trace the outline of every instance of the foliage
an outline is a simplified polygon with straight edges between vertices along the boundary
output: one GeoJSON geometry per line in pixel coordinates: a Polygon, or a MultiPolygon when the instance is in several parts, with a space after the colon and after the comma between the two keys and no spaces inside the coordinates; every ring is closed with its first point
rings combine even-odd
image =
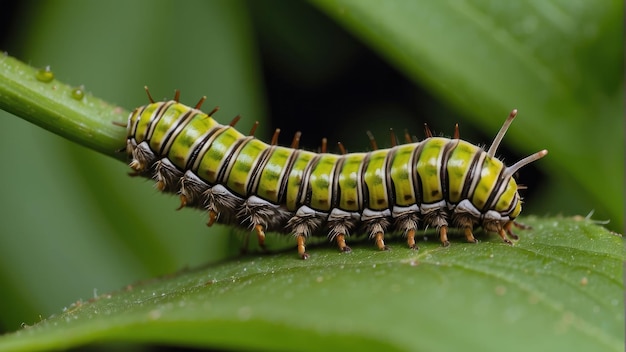
{"type": "Polygon", "coordinates": [[[254,255],[127,286],[120,291],[98,295],[88,301],[77,301],[59,314],[0,339],[0,350],[60,349],[97,342],[140,341],[191,346],[210,346],[230,349],[289,350],[457,350],[493,350],[503,347],[510,351],[547,350],[589,351],[594,350],[622,350],[624,313],[621,268],[624,257],[620,238],[586,220],[558,219],[529,219],[535,230],[524,233],[523,240],[512,247],[502,243],[497,236],[487,237],[479,244],[457,243],[443,249],[436,240],[421,242],[419,252],[403,248],[398,243],[391,251],[379,252],[369,243],[357,243],[352,254],[342,254],[326,247],[310,249],[313,256],[309,261],[302,261],[291,251],[282,254],[254,255]]]}
{"type": "MultiPolygon", "coordinates": [[[[49,65],[59,80],[85,85],[86,97],[78,102],[61,82],[42,83],[29,76],[35,96],[19,93],[18,83],[0,80],[0,102],[5,109],[40,124],[93,149],[119,159],[125,131],[117,125],[127,111],[147,101],[142,87],[148,84],[155,97],[169,96],[180,87],[184,103],[194,104],[201,95],[209,96],[206,106],[219,104],[222,122],[240,113],[244,118],[238,126],[244,131],[268,112],[293,105],[289,98],[267,108],[264,102],[277,100],[261,88],[292,79],[303,86],[300,94],[311,96],[290,115],[308,136],[309,128],[350,137],[368,129],[409,128],[432,112],[436,129],[451,131],[447,117],[459,118],[464,138],[473,124],[484,131],[487,143],[509,111],[518,107],[520,115],[504,141],[517,157],[545,148],[551,153],[537,164],[546,176],[528,192],[525,214],[574,214],[596,209],[596,218],[609,220],[613,230],[623,227],[623,48],[621,27],[623,3],[607,0],[603,7],[591,2],[385,1],[318,1],[312,2],[327,18],[305,3],[287,1],[135,2],[34,2],[12,37],[9,54],[40,68],[49,65]],[[370,99],[341,85],[323,96],[339,96],[340,108],[331,109],[311,89],[332,87],[368,56],[357,39],[432,95],[407,109],[387,100],[370,99]],[[85,134],[74,116],[94,121],[94,135],[85,134]],[[60,125],[41,114],[71,118],[74,124],[60,125]],[[315,119],[295,119],[306,112],[314,113],[315,119]],[[101,105],[95,96],[115,104],[101,105]]],[[[174,212],[176,200],[157,194],[148,183],[124,176],[128,167],[1,113],[1,153],[9,171],[1,174],[3,215],[0,224],[0,324],[9,332],[59,312],[59,308],[78,297],[99,297],[94,302],[80,301],[63,313],[2,339],[3,346],[50,347],[76,346],[86,342],[123,340],[220,345],[233,342],[229,333],[238,332],[234,347],[251,347],[258,331],[269,348],[308,347],[307,342],[381,344],[390,348],[436,348],[451,335],[476,346],[502,346],[503,340],[553,344],[558,347],[615,348],[623,339],[623,302],[597,298],[613,296],[622,285],[623,240],[589,223],[549,219],[538,221],[514,248],[490,241],[474,246],[457,243],[447,251],[427,242],[417,254],[399,248],[390,254],[374,252],[368,246],[349,256],[340,256],[332,249],[317,249],[312,262],[293,261],[293,254],[248,257],[141,286],[167,297],[151,299],[136,289],[103,297],[133,281],[235,256],[241,239],[223,227],[205,229],[203,214],[190,211],[174,212]],[[208,297],[226,305],[220,316],[200,317],[208,311],[173,307],[183,304],[196,309],[208,297]],[[95,330],[64,339],[75,316],[95,330]],[[267,314],[266,320],[241,322],[241,299],[250,300],[250,317],[267,314]],[[226,330],[193,341],[196,330],[212,327],[224,325],[226,330]],[[215,285],[201,286],[196,275],[216,277],[215,285]],[[146,324],[146,312],[166,312],[146,324]],[[257,302],[253,293],[268,289],[267,298],[257,302]],[[286,300],[280,294],[291,290],[299,299],[286,300]],[[486,253],[502,259],[494,269],[486,253]],[[404,319],[397,318],[408,306],[415,310],[404,319]],[[105,306],[124,314],[99,314],[105,306]],[[253,267],[261,274],[249,276],[242,270],[253,267]],[[529,317],[536,314],[546,319],[543,325],[529,317]],[[127,306],[115,300],[139,299],[127,306]],[[410,266],[411,257],[426,265],[410,266]],[[226,285],[229,271],[237,281],[226,285]],[[213,286],[238,294],[218,293],[213,286]],[[341,266],[352,275],[339,275],[341,266]]],[[[388,81],[367,81],[374,72],[359,72],[355,84],[383,96],[397,87],[388,81]]],[[[275,247],[293,246],[289,240],[275,239],[275,247]]],[[[411,98],[419,94],[411,88],[400,92],[411,98]]],[[[260,124],[266,130],[283,124],[260,124]]]]}

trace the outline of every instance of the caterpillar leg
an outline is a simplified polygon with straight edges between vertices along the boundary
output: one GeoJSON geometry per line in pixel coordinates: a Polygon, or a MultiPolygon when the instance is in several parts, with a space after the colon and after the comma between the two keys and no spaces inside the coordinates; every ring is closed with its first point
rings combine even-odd
{"type": "Polygon", "coordinates": [[[209,210],[209,221],[207,222],[207,226],[211,227],[216,221],[218,216],[218,213],[213,210],[209,210]]]}
{"type": "Polygon", "coordinates": [[[512,245],[512,241],[507,238],[507,233],[505,229],[503,228],[501,228],[498,232],[499,236],[501,237],[504,242],[510,245],[512,245]]]}
{"type": "Polygon", "coordinates": [[[180,206],[176,209],[179,210],[188,206],[193,206],[201,208],[205,207],[204,201],[206,197],[206,192],[210,189],[209,185],[196,176],[194,173],[188,170],[179,181],[179,188],[180,206]]]}
{"type": "Polygon", "coordinates": [[[166,192],[177,192],[178,182],[183,176],[183,173],[176,168],[168,158],[164,158],[155,162],[154,167],[155,170],[154,179],[156,179],[156,187],[159,191],[166,192]]]}
{"type": "Polygon", "coordinates": [[[508,221],[504,226],[504,228],[510,238],[517,240],[519,239],[519,236],[515,234],[512,230],[513,226],[519,229],[525,230],[532,229],[532,227],[528,225],[514,221],[508,221]]]}
{"type": "Polygon", "coordinates": [[[375,240],[375,242],[379,250],[383,251],[390,250],[390,249],[384,242],[384,232],[380,231],[381,232],[377,232],[374,236],[375,240]]]}
{"type": "Polygon", "coordinates": [[[439,234],[440,241],[443,247],[448,247],[450,244],[447,234],[448,234],[448,223],[447,219],[448,215],[444,210],[446,206],[446,202],[442,199],[440,202],[429,204],[422,204],[420,208],[421,214],[422,212],[423,222],[428,226],[432,226],[436,228],[439,234]]]}
{"type": "MultiPolygon", "coordinates": [[[[253,229],[257,236],[258,243],[260,247],[263,251],[267,251],[267,249],[265,243],[265,234],[263,225],[258,224],[253,227],[253,229]]],[[[246,233],[244,238],[243,243],[240,249],[240,252],[242,255],[247,253],[248,251],[249,246],[249,242],[250,232],[246,233]]]]}
{"type": "Polygon", "coordinates": [[[447,225],[442,225],[439,229],[439,231],[440,241],[443,247],[448,247],[450,244],[447,234],[447,225]]]}
{"type": "Polygon", "coordinates": [[[265,231],[274,231],[281,227],[280,226],[291,214],[276,204],[271,203],[254,195],[247,198],[243,203],[237,213],[237,218],[240,224],[249,225],[256,234],[259,246],[265,251],[267,250],[265,243],[265,231]]]}
{"type": "Polygon", "coordinates": [[[360,216],[358,213],[351,213],[336,208],[331,211],[327,219],[327,222],[329,230],[328,237],[331,241],[336,241],[337,244],[341,252],[346,253],[351,253],[351,248],[346,243],[346,238],[352,229],[354,229],[360,216]]]}
{"type": "Polygon", "coordinates": [[[188,201],[186,196],[182,194],[180,196],[180,204],[178,208],[176,208],[176,211],[178,211],[186,207],[188,201]]]}
{"type": "Polygon", "coordinates": [[[407,244],[410,249],[414,249],[414,250],[418,249],[418,246],[416,244],[415,237],[416,233],[415,229],[409,229],[407,232],[407,244]]]}
{"type": "Polygon", "coordinates": [[[402,207],[394,206],[392,216],[395,220],[395,226],[396,230],[403,232],[406,237],[408,247],[411,249],[418,249],[415,239],[416,234],[416,230],[418,226],[418,217],[419,209],[416,205],[408,207],[402,207]]]}
{"type": "Polygon", "coordinates": [[[263,225],[258,224],[254,226],[254,229],[257,235],[257,238],[259,246],[265,251],[266,250],[265,239],[265,234],[263,225]]]}
{"type": "Polygon", "coordinates": [[[531,227],[512,221],[510,221],[505,224],[504,229],[509,237],[515,240],[519,240],[519,236],[514,233],[511,228],[514,225],[519,228],[524,229],[528,229],[531,227]]]}
{"type": "Polygon", "coordinates": [[[323,217],[319,215],[316,211],[306,206],[301,206],[291,218],[287,222],[287,229],[296,237],[298,254],[301,259],[308,259],[309,255],[305,250],[305,246],[306,238],[314,232],[321,224],[323,220],[323,217]]]}
{"type": "Polygon", "coordinates": [[[486,222],[482,222],[482,226],[485,231],[492,232],[496,232],[506,244],[513,245],[509,237],[516,240],[516,239],[520,238],[512,232],[510,228],[514,225],[514,221],[498,222],[500,221],[490,221],[486,222]]]}
{"type": "Polygon", "coordinates": [[[149,147],[147,142],[141,142],[138,146],[133,138],[133,140],[128,139],[127,144],[127,152],[131,157],[132,159],[129,165],[134,171],[133,175],[142,175],[148,170],[149,166],[153,164],[156,158],[154,154],[149,147]]]}
{"type": "Polygon", "coordinates": [[[301,259],[305,260],[309,258],[309,254],[305,252],[305,246],[306,238],[304,235],[300,234],[301,235],[297,235],[297,245],[298,255],[299,255],[301,259]]]}
{"type": "Polygon", "coordinates": [[[467,242],[472,243],[476,243],[478,242],[473,235],[471,227],[465,227],[464,230],[464,234],[466,238],[467,242]]]}
{"type": "Polygon", "coordinates": [[[498,233],[505,243],[509,244],[513,244],[512,243],[509,239],[509,237],[515,240],[517,240],[520,238],[516,234],[512,232],[512,227],[515,226],[522,229],[528,229],[531,227],[512,221],[507,221],[499,230],[498,228],[498,233]]]}
{"type": "Polygon", "coordinates": [[[351,251],[351,247],[347,246],[345,239],[345,234],[339,234],[335,237],[338,246],[341,252],[348,253],[352,252],[351,251]]]}
{"type": "Polygon", "coordinates": [[[201,195],[203,199],[199,206],[209,211],[209,221],[206,225],[211,226],[216,222],[227,224],[241,223],[236,215],[237,209],[241,208],[244,200],[236,196],[225,188],[224,186],[218,184],[203,191],[201,195]]]}
{"type": "Polygon", "coordinates": [[[533,228],[529,225],[524,224],[519,222],[514,221],[510,221],[516,228],[523,229],[531,229],[533,228]]]}
{"type": "Polygon", "coordinates": [[[389,225],[389,218],[391,214],[387,212],[374,212],[370,211],[367,213],[364,211],[362,218],[368,218],[365,225],[370,238],[374,238],[377,248],[382,251],[391,249],[384,243],[384,234],[386,230],[389,225]]]}

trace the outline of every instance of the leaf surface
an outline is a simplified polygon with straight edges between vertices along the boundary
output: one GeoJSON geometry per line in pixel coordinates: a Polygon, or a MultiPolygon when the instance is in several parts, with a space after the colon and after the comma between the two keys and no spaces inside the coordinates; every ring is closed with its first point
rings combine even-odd
{"type": "Polygon", "coordinates": [[[89,301],[75,303],[57,315],[0,338],[0,349],[23,350],[67,348],[98,342],[146,342],[233,349],[312,350],[344,348],[402,350],[526,350],[617,351],[622,348],[624,319],[622,265],[624,258],[622,238],[588,221],[556,218],[540,219],[527,219],[534,228],[519,234],[523,237],[513,246],[505,245],[495,236],[478,236],[482,241],[474,246],[456,237],[449,248],[442,248],[433,237],[419,243],[419,251],[408,250],[399,239],[391,241],[392,251],[380,252],[368,241],[353,244],[353,254],[341,254],[327,244],[310,248],[311,258],[306,261],[298,260],[294,251],[270,255],[254,255],[129,286],[118,292],[100,295],[89,301]]]}

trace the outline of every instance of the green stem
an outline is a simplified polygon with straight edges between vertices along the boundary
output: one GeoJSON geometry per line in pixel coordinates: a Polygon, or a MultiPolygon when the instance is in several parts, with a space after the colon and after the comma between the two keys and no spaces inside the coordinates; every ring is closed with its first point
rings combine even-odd
{"type": "Polygon", "coordinates": [[[56,80],[51,72],[34,68],[14,58],[4,54],[0,59],[0,108],[43,128],[79,144],[120,160],[125,160],[125,154],[118,152],[124,145],[125,128],[118,125],[125,124],[129,112],[120,107],[112,105],[83,92],[81,87],[71,87],[56,80]]]}

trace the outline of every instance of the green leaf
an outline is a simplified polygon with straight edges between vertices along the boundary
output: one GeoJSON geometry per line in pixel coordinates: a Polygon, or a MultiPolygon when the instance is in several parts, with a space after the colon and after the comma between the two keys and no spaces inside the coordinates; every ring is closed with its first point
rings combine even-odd
{"type": "MultiPolygon", "coordinates": [[[[110,294],[101,294],[134,281],[234,255],[240,243],[227,227],[203,228],[203,214],[191,211],[173,212],[177,201],[156,193],[147,182],[125,177],[128,167],[1,113],[0,150],[8,172],[1,173],[3,218],[0,224],[0,320],[5,330],[15,330],[20,322],[42,322],[0,338],[0,349],[51,349],[114,341],[240,348],[292,349],[460,349],[621,350],[624,322],[622,263],[623,239],[587,222],[556,219],[532,220],[535,230],[521,233],[523,239],[512,248],[484,235],[478,247],[453,240],[452,248],[443,249],[432,239],[415,253],[392,241],[393,252],[376,252],[370,243],[354,245],[355,253],[343,256],[329,245],[311,249],[311,261],[301,262],[292,251],[274,256],[250,256],[138,285],[110,294]],[[78,300],[61,313],[59,307],[81,296],[95,299],[78,300]]],[[[546,213],[568,212],[572,205],[610,215],[613,229],[623,225],[623,179],[623,79],[622,4],[614,1],[604,6],[570,2],[381,2],[365,1],[315,2],[387,60],[493,132],[511,108],[520,108],[520,118],[507,138],[525,153],[547,148],[552,153],[536,165],[548,168],[549,179],[532,200],[542,195],[546,213]]],[[[60,83],[35,82],[36,70],[11,71],[7,73],[27,78],[28,94],[19,93],[14,80],[1,80],[3,101],[26,98],[25,102],[7,107],[26,117],[41,102],[50,106],[29,115],[46,123],[45,114],[70,118],[71,133],[55,122],[51,126],[61,134],[109,155],[123,145],[123,132],[110,122],[117,120],[116,104],[128,110],[147,102],[142,87],[147,84],[157,99],[182,88],[184,102],[193,105],[201,95],[209,95],[206,105],[221,104],[220,121],[227,122],[239,112],[245,117],[238,126],[245,130],[264,113],[257,54],[247,9],[240,1],[206,2],[132,1],[83,2],[61,1],[40,3],[21,18],[18,42],[24,46],[9,52],[39,68],[50,64],[56,76],[74,87],[86,83],[87,103],[96,95],[113,103],[102,109],[76,111],[68,86],[37,94],[60,83]],[[114,133],[97,142],[87,139],[74,119],[81,119],[114,133]]],[[[279,12],[293,2],[258,3],[275,33],[287,33],[288,41],[273,48],[281,62],[288,62],[290,44],[297,45],[309,60],[285,65],[286,72],[317,83],[349,66],[355,44],[342,36],[338,41],[322,22],[307,23],[306,13],[279,12]],[[318,60],[334,59],[320,76],[318,60]]],[[[364,119],[348,122],[351,130],[364,119]]],[[[282,236],[277,242],[293,244],[282,236]]],[[[387,129],[387,110],[382,121],[387,129]]]]}
{"type": "MultiPolygon", "coordinates": [[[[544,189],[559,188],[564,182],[579,192],[586,193],[594,200],[586,210],[596,209],[609,216],[613,227],[620,230],[624,225],[624,201],[614,194],[624,194],[624,129],[623,2],[613,0],[577,3],[566,0],[542,1],[456,1],[313,0],[318,6],[415,81],[427,85],[430,90],[491,131],[497,130],[503,119],[512,108],[519,109],[519,119],[509,133],[509,141],[526,153],[548,148],[550,153],[543,165],[556,180],[544,189]]],[[[554,212],[554,193],[546,191],[546,210],[554,212]]],[[[560,189],[559,198],[566,197],[560,189]]]]}
{"type": "Polygon", "coordinates": [[[251,255],[232,261],[128,286],[121,290],[74,303],[59,314],[0,338],[0,350],[29,350],[71,348],[99,342],[145,342],[233,349],[288,350],[343,350],[347,348],[362,350],[491,350],[524,351],[532,350],[605,351],[622,351],[624,335],[624,311],[622,266],[624,255],[622,238],[584,219],[527,219],[534,229],[520,233],[522,239],[513,246],[505,245],[497,236],[481,237],[482,243],[470,244],[455,239],[449,248],[442,248],[436,239],[420,243],[419,251],[408,250],[401,241],[391,241],[392,251],[379,252],[371,242],[352,244],[353,254],[341,254],[327,244],[309,250],[312,256],[308,261],[298,260],[295,251],[270,255],[251,255]]]}
{"type": "MultiPolygon", "coordinates": [[[[93,296],[93,291],[106,292],[134,281],[233,256],[239,252],[239,241],[230,228],[219,225],[207,230],[205,213],[190,211],[175,212],[177,200],[157,193],[149,180],[128,177],[129,167],[118,160],[126,155],[115,151],[125,146],[125,129],[112,123],[127,120],[125,113],[148,102],[143,86],[148,85],[155,99],[172,98],[176,88],[181,90],[181,102],[192,106],[205,94],[207,111],[219,104],[221,109],[215,118],[226,124],[239,113],[244,117],[238,126],[247,131],[256,119],[260,121],[259,136],[271,126],[264,123],[265,108],[259,68],[246,7],[239,1],[206,2],[122,1],[87,2],[60,1],[36,3],[19,19],[19,31],[13,35],[16,46],[2,49],[37,68],[50,66],[57,80],[49,83],[35,81],[36,70],[20,67],[21,73],[3,65],[3,77],[17,77],[20,81],[0,79],[6,93],[15,95],[27,88],[16,108],[32,114],[21,117],[48,121],[45,114],[67,118],[49,125],[68,134],[73,125],[87,126],[89,120],[100,125],[95,131],[113,131],[114,135],[98,136],[73,129],[74,141],[86,140],[90,148],[97,143],[98,153],[66,140],[0,110],[0,152],[7,172],[1,173],[3,214],[0,229],[0,331],[13,331],[22,323],[36,321],[40,315],[47,316],[73,299],[93,296]],[[86,96],[82,101],[72,100],[61,81],[72,87],[85,86],[86,96]],[[28,100],[51,105],[34,113],[28,100]],[[94,96],[109,102],[102,110],[94,96]]],[[[14,62],[2,54],[0,60],[14,62]]]]}

